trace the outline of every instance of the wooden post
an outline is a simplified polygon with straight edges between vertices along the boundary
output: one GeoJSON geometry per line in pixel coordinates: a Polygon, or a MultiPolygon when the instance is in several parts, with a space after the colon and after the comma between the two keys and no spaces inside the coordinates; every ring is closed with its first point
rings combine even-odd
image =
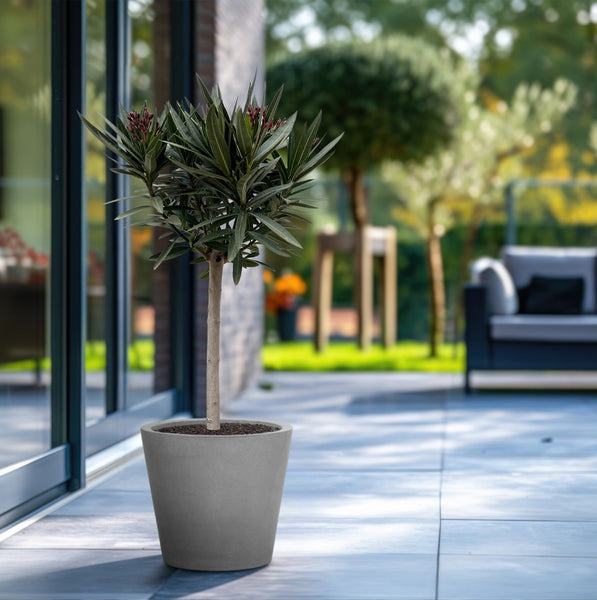
{"type": "Polygon", "coordinates": [[[317,245],[316,258],[313,275],[313,297],[315,312],[315,347],[317,352],[322,352],[326,347],[328,343],[330,331],[330,317],[332,301],[333,277],[333,266],[334,258],[333,249],[329,247],[325,240],[326,234],[319,234],[317,241],[317,245]]]}
{"type": "Polygon", "coordinates": [[[391,347],[396,341],[397,289],[396,231],[393,227],[381,228],[367,226],[352,232],[322,233],[318,236],[312,283],[315,315],[315,347],[318,352],[323,351],[328,343],[330,331],[330,319],[332,300],[334,251],[345,252],[353,255],[353,266],[355,274],[355,296],[358,318],[358,343],[361,349],[365,349],[370,346],[373,334],[374,276],[374,256],[380,263],[380,310],[382,314],[382,339],[385,347],[391,347]]]}
{"type": "Polygon", "coordinates": [[[380,302],[382,315],[381,316],[381,336],[384,347],[389,348],[395,344],[397,336],[397,313],[396,309],[397,305],[397,239],[395,227],[386,227],[385,252],[379,257],[380,273],[380,302]]]}
{"type": "Polygon", "coordinates": [[[373,257],[371,248],[370,229],[368,226],[355,231],[355,244],[354,261],[356,280],[355,292],[358,318],[358,343],[361,350],[370,347],[372,336],[373,306],[373,257]]]}

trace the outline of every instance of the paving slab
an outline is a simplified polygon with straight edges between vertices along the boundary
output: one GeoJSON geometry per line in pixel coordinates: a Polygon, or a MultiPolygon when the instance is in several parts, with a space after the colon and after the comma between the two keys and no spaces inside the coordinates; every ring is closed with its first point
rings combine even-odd
{"type": "Polygon", "coordinates": [[[495,521],[453,520],[443,519],[441,527],[441,556],[451,554],[464,555],[529,556],[597,558],[597,522],[515,521],[495,521]]]}
{"type": "Polygon", "coordinates": [[[102,549],[86,550],[24,549],[0,547],[0,600],[45,600],[49,599],[66,600],[148,600],[156,590],[170,575],[172,570],[164,565],[159,552],[153,551],[107,550],[102,549]]]}
{"type": "Polygon", "coordinates": [[[497,391],[464,396],[461,375],[336,373],[326,374],[271,373],[263,376],[274,389],[254,388],[226,407],[226,416],[267,419],[293,423],[294,433],[273,561],[263,569],[232,573],[199,573],[169,569],[162,562],[143,456],[93,480],[87,490],[59,503],[54,511],[0,540],[0,600],[111,600],[175,598],[264,600],[437,599],[597,600],[597,393],[497,391]]]}
{"type": "Polygon", "coordinates": [[[520,471],[489,472],[468,470],[466,471],[447,471],[443,473],[442,486],[442,518],[450,519],[531,520],[575,521],[597,521],[597,473],[576,473],[564,472],[552,473],[520,471]]]}
{"type": "Polygon", "coordinates": [[[436,555],[365,554],[348,556],[276,557],[268,567],[248,572],[213,574],[194,573],[187,571],[177,571],[154,596],[154,600],[184,599],[191,600],[221,600],[225,598],[238,598],[244,600],[310,600],[323,598],[333,600],[431,600],[435,598],[435,579],[436,555]]]}
{"type": "Polygon", "coordinates": [[[440,569],[438,591],[438,600],[594,600],[597,596],[597,559],[589,558],[520,557],[453,555],[441,555],[440,560],[440,569]]]}

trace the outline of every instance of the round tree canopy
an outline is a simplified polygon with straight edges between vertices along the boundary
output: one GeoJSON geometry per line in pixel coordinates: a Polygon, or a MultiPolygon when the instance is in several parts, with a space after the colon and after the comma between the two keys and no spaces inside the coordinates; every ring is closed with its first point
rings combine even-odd
{"type": "Polygon", "coordinates": [[[421,161],[437,148],[450,141],[456,120],[456,112],[452,98],[449,73],[451,59],[422,40],[400,36],[373,42],[321,47],[289,56],[271,67],[267,73],[268,90],[274,91],[284,84],[284,95],[278,113],[290,115],[299,109],[299,119],[307,121],[314,118],[319,110],[323,111],[322,127],[332,138],[344,131],[344,138],[327,166],[347,169],[372,165],[386,159],[421,161]]]}

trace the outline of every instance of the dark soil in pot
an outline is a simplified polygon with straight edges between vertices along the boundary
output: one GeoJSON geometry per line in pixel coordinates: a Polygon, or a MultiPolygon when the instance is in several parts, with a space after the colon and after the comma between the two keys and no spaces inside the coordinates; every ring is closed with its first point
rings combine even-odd
{"type": "Polygon", "coordinates": [[[206,424],[194,424],[176,425],[161,427],[156,431],[167,433],[171,433],[193,435],[240,435],[266,433],[276,431],[280,428],[269,425],[256,423],[233,423],[227,422],[222,424],[219,430],[208,430],[206,424]]]}

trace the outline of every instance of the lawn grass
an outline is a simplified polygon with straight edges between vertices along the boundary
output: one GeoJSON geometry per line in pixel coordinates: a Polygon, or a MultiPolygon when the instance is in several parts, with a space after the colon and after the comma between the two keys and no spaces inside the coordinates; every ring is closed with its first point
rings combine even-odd
{"type": "Polygon", "coordinates": [[[429,344],[413,341],[402,341],[387,350],[377,344],[362,352],[354,342],[338,342],[330,343],[326,350],[320,354],[316,353],[312,342],[308,341],[269,344],[263,346],[262,357],[264,369],[270,371],[412,371],[435,372],[462,372],[464,368],[464,344],[442,344],[439,349],[438,358],[429,358],[429,344]]]}

